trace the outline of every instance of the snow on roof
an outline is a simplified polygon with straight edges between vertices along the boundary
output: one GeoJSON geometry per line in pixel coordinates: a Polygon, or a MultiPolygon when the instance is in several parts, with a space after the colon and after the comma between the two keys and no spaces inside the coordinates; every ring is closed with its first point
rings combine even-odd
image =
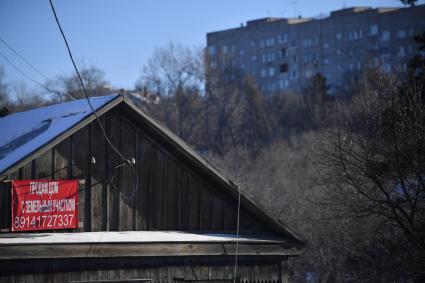
{"type": "Polygon", "coordinates": [[[23,234],[14,233],[0,234],[0,247],[3,245],[28,244],[51,244],[94,243],[190,243],[196,242],[199,243],[207,242],[220,243],[233,243],[237,240],[241,243],[281,243],[286,241],[283,239],[270,236],[241,235],[237,238],[236,234],[203,234],[172,231],[124,231],[122,232],[90,232],[68,233],[35,233],[31,234],[27,233],[23,234]]]}
{"type": "MultiPolygon", "coordinates": [[[[89,116],[92,112],[86,98],[68,102],[22,112],[9,115],[0,119],[0,173],[47,143],[60,134],[69,129],[85,118],[89,116]]],[[[116,93],[112,95],[97,97],[91,97],[90,101],[95,111],[99,109],[106,104],[118,96],[116,93]]]]}

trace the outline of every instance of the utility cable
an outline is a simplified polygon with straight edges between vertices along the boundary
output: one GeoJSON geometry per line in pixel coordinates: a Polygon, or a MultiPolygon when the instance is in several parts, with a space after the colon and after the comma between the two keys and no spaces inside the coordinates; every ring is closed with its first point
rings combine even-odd
{"type": "Polygon", "coordinates": [[[234,270],[233,283],[236,283],[237,270],[238,262],[238,257],[239,239],[240,220],[240,212],[241,198],[241,194],[239,185],[235,185],[238,190],[238,199],[237,214],[236,241],[235,257],[234,270]]]}
{"type": "Polygon", "coordinates": [[[76,65],[70,48],[67,40],[56,13],[55,7],[54,6],[52,0],[49,0],[50,5],[57,25],[59,29],[66,46],[69,56],[77,75],[83,90],[85,97],[92,112],[93,113],[101,131],[107,142],[116,153],[123,161],[130,166],[136,178],[136,186],[134,191],[132,196],[138,188],[139,184],[137,172],[134,167],[131,160],[124,157],[122,153],[115,147],[109,138],[97,114],[92,105],[88,95],[81,76],[76,65]]]}
{"type": "Polygon", "coordinates": [[[49,80],[49,78],[27,60],[13,48],[3,39],[0,36],[0,42],[1,42],[10,50],[16,55],[24,62],[30,67],[47,81],[49,80]]]}
{"type": "MultiPolygon", "coordinates": [[[[7,58],[8,57],[1,52],[0,51],[0,56],[3,57],[4,60],[13,67],[16,71],[29,80],[45,89],[47,91],[58,95],[62,95],[61,94],[59,91],[51,89],[46,85],[31,77],[25,73],[15,65],[12,61],[7,58]]],[[[67,95],[70,99],[75,100],[75,98],[68,94],[64,94],[67,95]]]]}

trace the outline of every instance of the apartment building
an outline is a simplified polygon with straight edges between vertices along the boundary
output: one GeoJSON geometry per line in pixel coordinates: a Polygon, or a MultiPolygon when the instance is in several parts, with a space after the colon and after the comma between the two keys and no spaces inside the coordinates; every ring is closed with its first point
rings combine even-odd
{"type": "Polygon", "coordinates": [[[414,35],[425,30],[425,5],[406,8],[386,8],[354,7],[331,12],[328,17],[318,18],[265,18],[249,21],[240,27],[221,31],[207,33],[207,51],[210,69],[217,71],[224,75],[227,80],[241,80],[249,76],[253,78],[264,94],[294,90],[301,90],[313,75],[318,72],[324,75],[332,89],[341,84],[344,75],[361,71],[367,68],[378,68],[385,73],[404,71],[407,66],[406,62],[417,50],[414,35]]]}

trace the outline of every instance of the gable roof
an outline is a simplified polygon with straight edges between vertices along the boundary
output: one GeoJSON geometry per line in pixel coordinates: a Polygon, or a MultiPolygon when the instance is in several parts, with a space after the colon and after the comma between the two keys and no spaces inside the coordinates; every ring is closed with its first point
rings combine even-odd
{"type": "MultiPolygon", "coordinates": [[[[11,114],[0,119],[0,127],[1,131],[0,140],[0,174],[18,162],[55,138],[55,137],[68,130],[89,116],[93,114],[86,100],[81,99],[73,101],[17,113],[11,114]]],[[[95,111],[99,109],[109,102],[118,97],[118,95],[110,95],[102,97],[94,97],[90,98],[91,103],[95,111]]]]}
{"type": "MultiPolygon", "coordinates": [[[[78,100],[54,105],[19,113],[12,114],[0,119],[0,128],[4,130],[0,138],[0,179],[15,171],[27,162],[39,156],[96,119],[89,106],[86,99],[78,100]]],[[[240,191],[241,197],[241,206],[252,213],[263,223],[277,233],[290,238],[298,244],[302,244],[302,240],[285,225],[260,208],[255,202],[245,195],[235,183],[226,177],[217,169],[182,140],[168,129],[149,116],[136,106],[128,99],[120,95],[115,94],[101,97],[91,97],[90,101],[98,117],[118,106],[123,107],[125,113],[147,125],[150,129],[172,148],[175,153],[184,158],[195,168],[220,184],[225,193],[229,194],[237,201],[240,191]]]]}

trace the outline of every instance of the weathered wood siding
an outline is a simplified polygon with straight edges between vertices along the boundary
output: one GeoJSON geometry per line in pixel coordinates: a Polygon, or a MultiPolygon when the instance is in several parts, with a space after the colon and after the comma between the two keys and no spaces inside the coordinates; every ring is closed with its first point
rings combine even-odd
{"type": "MultiPolygon", "coordinates": [[[[28,282],[32,283],[85,281],[106,280],[145,279],[150,279],[152,283],[179,282],[189,282],[193,280],[200,282],[204,280],[215,280],[211,282],[232,282],[234,269],[234,262],[230,259],[225,260],[214,258],[195,260],[191,258],[161,258],[141,259],[137,258],[109,259],[94,259],[54,260],[0,261],[0,265],[5,268],[0,268],[0,282],[28,282]]],[[[281,261],[276,259],[265,259],[261,262],[241,259],[237,271],[237,278],[243,283],[256,283],[260,282],[275,283],[284,282],[286,270],[281,261]]]]}
{"type": "MultiPolygon", "coordinates": [[[[200,231],[233,231],[236,226],[236,200],[218,189],[218,184],[192,169],[189,163],[173,152],[173,148],[159,137],[153,130],[142,123],[133,120],[117,107],[104,115],[100,119],[113,143],[126,158],[134,158],[136,162],[133,171],[129,165],[125,165],[118,155],[105,140],[96,121],[83,128],[50,150],[26,164],[10,176],[11,179],[53,179],[76,178],[85,180],[85,185],[80,188],[79,197],[79,231],[165,230],[200,231]],[[136,189],[136,174],[138,178],[138,189],[136,189]],[[91,162],[93,156],[96,163],[91,162]]],[[[10,228],[10,184],[2,183],[0,193],[0,229],[10,228]]],[[[263,227],[243,208],[241,214],[241,230],[256,230],[265,231],[263,227]]]]}

